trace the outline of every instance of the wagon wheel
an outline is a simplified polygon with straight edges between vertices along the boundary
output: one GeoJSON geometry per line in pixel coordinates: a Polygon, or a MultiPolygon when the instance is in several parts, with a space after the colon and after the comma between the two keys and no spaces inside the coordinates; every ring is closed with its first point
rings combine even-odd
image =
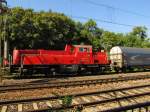
{"type": "Polygon", "coordinates": [[[27,68],[26,74],[23,72],[25,75],[30,76],[34,75],[33,74],[33,68],[29,68],[28,70],[27,68]]]}
{"type": "Polygon", "coordinates": [[[126,73],[127,71],[127,67],[123,67],[121,70],[121,72],[122,72],[126,73]]]}
{"type": "Polygon", "coordinates": [[[121,68],[115,67],[114,69],[116,73],[119,73],[120,69],[121,68]]]}

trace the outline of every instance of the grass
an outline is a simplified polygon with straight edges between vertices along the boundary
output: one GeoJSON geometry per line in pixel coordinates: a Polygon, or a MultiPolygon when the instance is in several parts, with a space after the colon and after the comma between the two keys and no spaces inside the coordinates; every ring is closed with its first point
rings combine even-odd
{"type": "MultiPolygon", "coordinates": [[[[67,95],[63,97],[62,97],[58,94],[56,93],[52,93],[55,95],[60,98],[58,99],[63,103],[61,104],[63,108],[64,106],[64,109],[62,110],[56,111],[54,112],[81,112],[83,109],[83,107],[82,106],[74,107],[74,108],[69,110],[65,110],[65,106],[66,107],[68,107],[72,105],[73,97],[72,95],[67,95]]],[[[51,111],[48,112],[53,112],[55,111],[49,110],[51,111]]]]}

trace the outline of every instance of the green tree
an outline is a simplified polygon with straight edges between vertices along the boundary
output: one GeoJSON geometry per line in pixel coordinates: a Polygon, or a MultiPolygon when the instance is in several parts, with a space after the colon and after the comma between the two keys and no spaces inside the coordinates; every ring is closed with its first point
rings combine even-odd
{"type": "Polygon", "coordinates": [[[150,42],[148,38],[147,37],[147,28],[146,27],[138,26],[136,27],[134,27],[133,30],[126,35],[125,44],[125,46],[134,47],[148,47],[150,42]]]}
{"type": "Polygon", "coordinates": [[[124,42],[126,47],[142,47],[142,42],[140,38],[130,34],[127,34],[125,39],[124,42]]]}
{"type": "Polygon", "coordinates": [[[143,40],[147,37],[147,28],[142,26],[136,26],[138,27],[134,27],[132,33],[131,31],[131,35],[133,35],[139,37],[143,40]]]}
{"type": "Polygon", "coordinates": [[[101,43],[102,43],[104,48],[109,51],[112,47],[117,46],[123,46],[124,44],[124,36],[121,34],[116,34],[113,32],[105,31],[102,36],[102,40],[101,43]]]}
{"type": "MultiPolygon", "coordinates": [[[[10,38],[9,39],[10,47],[11,52],[14,48],[21,49],[30,49],[28,48],[37,49],[64,49],[64,47],[67,43],[72,44],[89,44],[93,46],[94,50],[96,50],[100,48],[104,48],[109,51],[110,48],[114,46],[120,46],[139,47],[150,47],[150,41],[147,35],[147,28],[142,26],[140,26],[134,27],[132,31],[126,34],[120,33],[116,33],[108,31],[105,31],[97,26],[97,24],[94,20],[90,19],[85,23],[76,22],[71,19],[63,14],[50,11],[46,12],[45,11],[37,12],[31,9],[25,9],[18,7],[11,9],[8,14],[6,24],[6,35],[3,30],[0,35],[2,38],[4,34],[5,35],[10,38]]],[[[4,21],[0,27],[0,29],[3,29],[4,25],[4,21]]],[[[2,16],[6,16],[4,15],[0,15],[0,19],[2,16]]]]}
{"type": "Polygon", "coordinates": [[[80,33],[80,42],[87,44],[89,44],[93,45],[93,47],[95,50],[102,47],[100,40],[101,42],[101,38],[103,31],[103,30],[99,28],[98,27],[95,21],[91,19],[84,24],[82,26],[80,33]]]}
{"type": "MultiPolygon", "coordinates": [[[[19,7],[11,9],[11,10],[8,15],[7,24],[6,31],[7,29],[7,35],[9,38],[10,46],[11,50],[14,48],[23,49],[27,49],[31,48],[38,49],[36,48],[48,49],[52,48],[57,49],[63,49],[64,45],[68,42],[72,40],[72,39],[75,34],[76,30],[75,26],[75,22],[68,17],[63,14],[61,14],[53,12],[35,12],[31,9],[23,9],[19,7]]],[[[4,26],[0,26],[1,28],[4,26]]],[[[4,33],[3,31],[2,34],[4,33]]]]}

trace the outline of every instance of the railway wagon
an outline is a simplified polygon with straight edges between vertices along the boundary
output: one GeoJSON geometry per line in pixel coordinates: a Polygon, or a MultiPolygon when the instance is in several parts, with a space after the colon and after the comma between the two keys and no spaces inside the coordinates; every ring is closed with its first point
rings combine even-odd
{"type": "Polygon", "coordinates": [[[26,71],[30,73],[30,74],[36,71],[41,72],[42,70],[45,74],[54,71],[62,71],[69,70],[72,72],[77,72],[83,69],[87,69],[93,71],[97,70],[101,70],[103,66],[104,68],[109,65],[110,61],[108,59],[106,52],[102,51],[104,52],[98,51],[100,52],[93,52],[92,46],[90,45],[66,45],[64,50],[41,50],[43,49],[35,50],[14,50],[13,53],[13,59],[10,65],[10,72],[12,72],[12,73],[16,71],[20,73],[21,76],[26,71]]]}
{"type": "Polygon", "coordinates": [[[149,68],[150,66],[150,48],[138,48],[126,47],[122,47],[117,46],[113,47],[110,51],[110,53],[111,67],[113,68],[117,71],[123,71],[127,69],[140,68],[149,68]]]}

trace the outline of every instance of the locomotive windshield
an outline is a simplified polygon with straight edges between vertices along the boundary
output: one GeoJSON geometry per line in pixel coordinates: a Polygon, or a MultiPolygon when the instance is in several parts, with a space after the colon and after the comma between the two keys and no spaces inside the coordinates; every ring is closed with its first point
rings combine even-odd
{"type": "Polygon", "coordinates": [[[80,47],[79,50],[81,52],[89,52],[91,50],[89,48],[85,47],[80,47]]]}

